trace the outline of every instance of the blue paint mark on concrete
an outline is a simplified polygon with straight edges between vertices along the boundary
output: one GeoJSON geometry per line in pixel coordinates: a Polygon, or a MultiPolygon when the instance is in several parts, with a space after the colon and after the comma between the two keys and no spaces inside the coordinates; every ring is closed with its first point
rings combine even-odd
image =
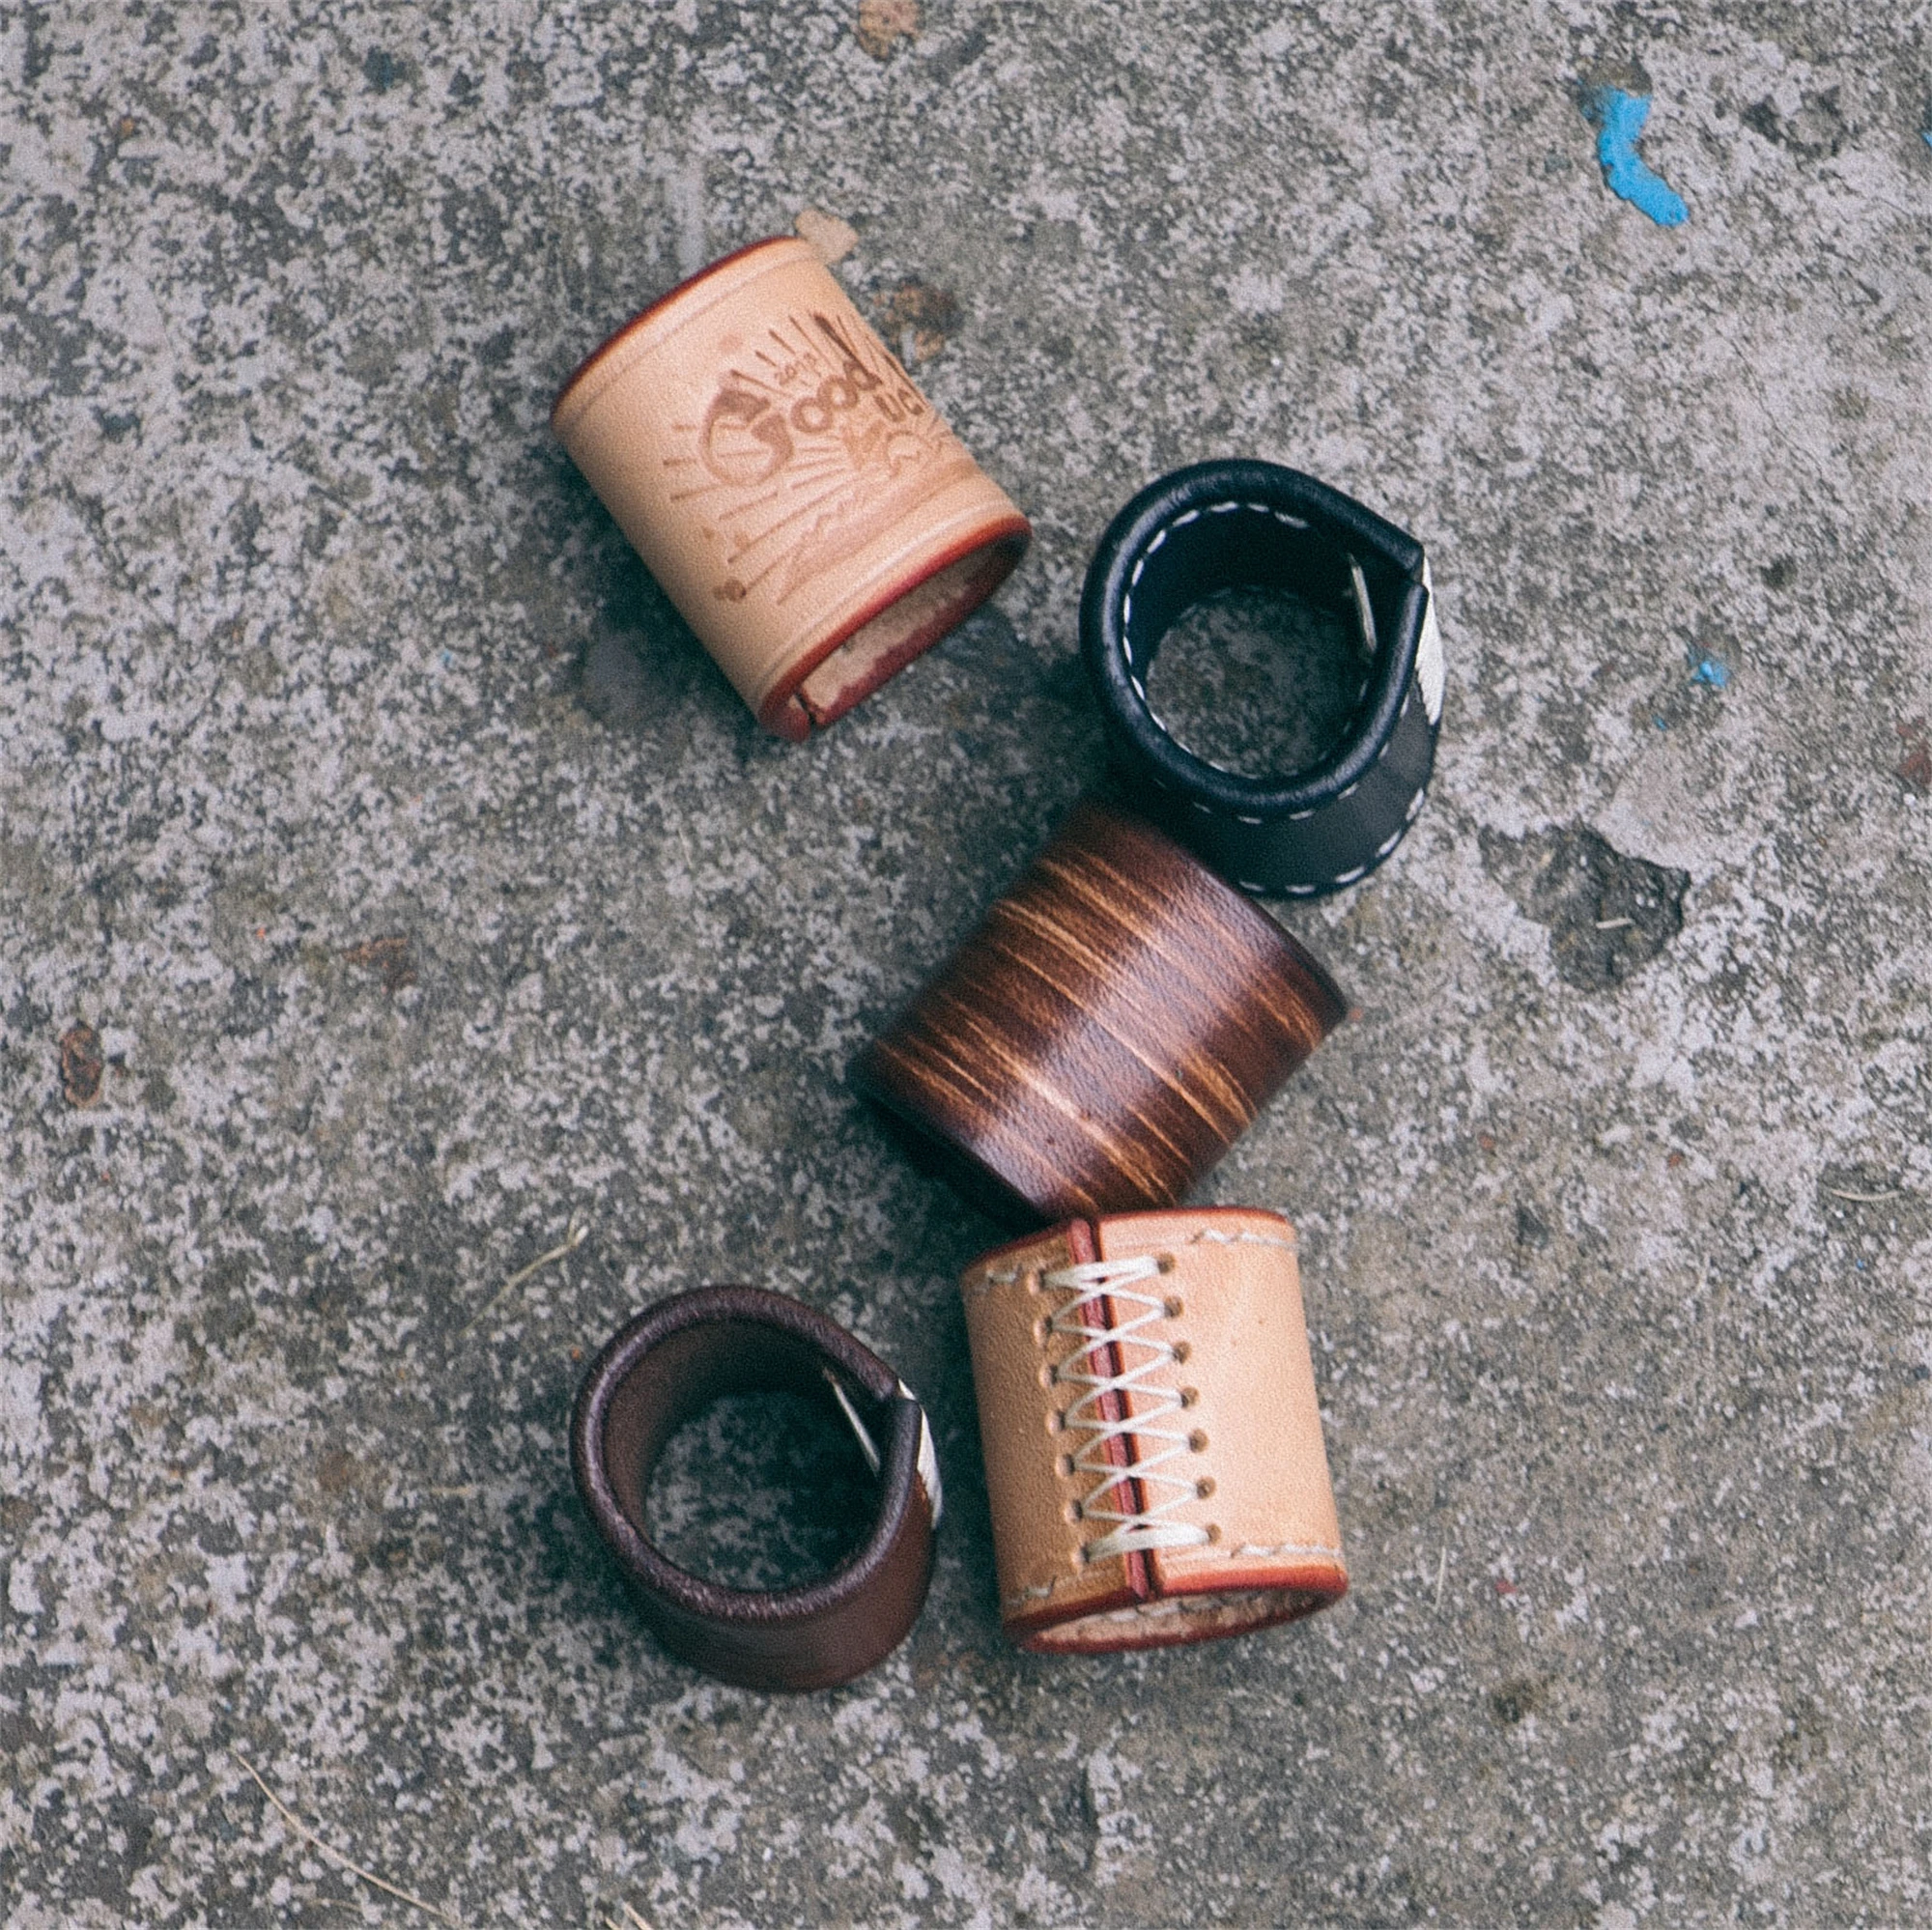
{"type": "Polygon", "coordinates": [[[1650,113],[1651,99],[1605,86],[1590,95],[1585,112],[1599,128],[1598,155],[1609,189],[1661,226],[1679,226],[1689,218],[1687,205],[1638,156],[1637,143],[1650,113]]]}
{"type": "Polygon", "coordinates": [[[1691,660],[1691,681],[1719,691],[1726,689],[1730,680],[1730,671],[1721,661],[1712,656],[1693,652],[1691,660]]]}

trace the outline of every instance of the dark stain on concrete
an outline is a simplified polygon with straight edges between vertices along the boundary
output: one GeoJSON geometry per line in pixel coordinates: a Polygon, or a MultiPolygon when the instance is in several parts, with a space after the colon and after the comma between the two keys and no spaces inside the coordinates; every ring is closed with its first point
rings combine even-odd
{"type": "Polygon", "coordinates": [[[373,972],[379,977],[384,990],[393,993],[417,983],[417,966],[412,940],[408,934],[392,933],[364,941],[346,949],[343,954],[345,962],[373,972]]]}
{"type": "Polygon", "coordinates": [[[1563,979],[1590,992],[1613,988],[1659,954],[1684,927],[1683,900],[1690,883],[1689,873],[1618,852],[1597,833],[1577,824],[1518,839],[1485,829],[1479,836],[1485,865],[1527,916],[1549,929],[1552,961],[1563,979]]]}
{"type": "Polygon", "coordinates": [[[99,1035],[90,1024],[80,1022],[71,1027],[59,1040],[60,1071],[64,1094],[71,1105],[83,1108],[97,1103],[99,1098],[106,1066],[99,1035]]]}
{"type": "Polygon", "coordinates": [[[1530,1674],[1510,1679],[1492,1691],[1488,1698],[1488,1708],[1492,1719],[1501,1726],[1512,1727],[1548,1706],[1552,1680],[1546,1675],[1530,1674]]]}

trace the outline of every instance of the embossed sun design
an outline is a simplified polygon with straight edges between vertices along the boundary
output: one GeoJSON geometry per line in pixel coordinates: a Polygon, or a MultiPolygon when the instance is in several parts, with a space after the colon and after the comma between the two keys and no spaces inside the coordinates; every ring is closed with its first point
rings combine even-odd
{"type": "Polygon", "coordinates": [[[765,342],[726,369],[701,420],[672,425],[690,443],[690,453],[666,458],[667,468],[696,472],[672,500],[704,500],[704,535],[722,551],[723,574],[710,592],[723,602],[737,603],[769,578],[777,604],[879,537],[917,504],[973,471],[971,459],[889,355],[860,333],[816,311],[767,329],[765,342]]]}

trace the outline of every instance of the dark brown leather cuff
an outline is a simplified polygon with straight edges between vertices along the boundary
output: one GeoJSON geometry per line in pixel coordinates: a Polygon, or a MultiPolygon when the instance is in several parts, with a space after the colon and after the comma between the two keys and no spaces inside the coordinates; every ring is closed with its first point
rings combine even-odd
{"type": "Polygon", "coordinates": [[[670,1297],[636,1317],[603,1349],[585,1376],[572,1420],[572,1458],[577,1486],[598,1530],[635,1590],[646,1620],[665,1645],[693,1665],[733,1684],[766,1689],[806,1690],[841,1685],[874,1666],[895,1648],[916,1622],[927,1592],[942,1497],[931,1434],[920,1403],[888,1366],[826,1316],[785,1296],[748,1286],[704,1288],[670,1297]],[[666,1444],[681,1423],[720,1395],[784,1390],[830,1402],[853,1427],[878,1476],[878,1511],[865,1545],[830,1575],[805,1586],[773,1591],[739,1590],[708,1581],[668,1561],[648,1537],[646,1500],[651,1473],[666,1444]]]}

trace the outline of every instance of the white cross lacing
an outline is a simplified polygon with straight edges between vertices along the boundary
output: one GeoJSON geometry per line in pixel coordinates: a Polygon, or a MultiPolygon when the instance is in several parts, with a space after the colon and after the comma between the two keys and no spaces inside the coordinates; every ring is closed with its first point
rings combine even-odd
{"type": "Polygon", "coordinates": [[[1199,1497],[1198,1480],[1159,1470],[1194,1451],[1189,1433],[1150,1424],[1180,1411],[1184,1404],[1179,1389],[1151,1382],[1150,1377],[1183,1357],[1172,1344],[1141,1331],[1172,1316],[1167,1297],[1126,1291],[1132,1284],[1155,1278],[1164,1269],[1156,1255],[1141,1255],[1128,1259],[1083,1263],[1043,1272],[1041,1285],[1072,1295],[1050,1316],[1048,1333],[1076,1336],[1083,1344],[1055,1369],[1055,1380],[1088,1389],[1065,1413],[1062,1425],[1089,1436],[1070,1457],[1072,1471],[1096,1478],[1096,1484],[1080,1501],[1081,1519],[1118,1524],[1082,1547],[1083,1558],[1092,1561],[1140,1550],[1198,1546],[1210,1540],[1206,1527],[1162,1518],[1199,1497]],[[1119,1312],[1125,1305],[1142,1310],[1113,1326],[1088,1324],[1080,1310],[1103,1294],[1119,1312]],[[1104,1350],[1119,1347],[1123,1364],[1134,1349],[1146,1356],[1116,1375],[1101,1373],[1104,1350]],[[1107,1395],[1120,1394],[1140,1410],[1127,1418],[1110,1420],[1101,1409],[1107,1395]],[[1109,1505],[1109,1498],[1124,1494],[1132,1482],[1140,1483],[1144,1506],[1137,1511],[1109,1505]],[[1133,1461],[1128,1469],[1106,1459],[1109,1442],[1124,1439],[1133,1461]],[[1164,1500],[1152,1501],[1155,1487],[1170,1490],[1164,1500]]]}

